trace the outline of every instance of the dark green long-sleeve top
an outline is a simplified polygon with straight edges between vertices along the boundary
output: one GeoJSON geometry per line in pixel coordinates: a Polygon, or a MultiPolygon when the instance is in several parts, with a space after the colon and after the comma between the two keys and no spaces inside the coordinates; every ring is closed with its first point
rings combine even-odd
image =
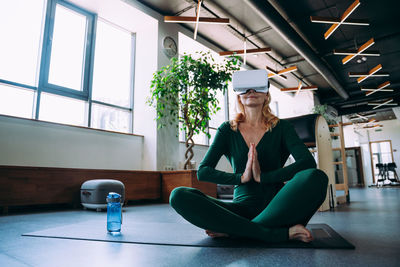
{"type": "Polygon", "coordinates": [[[266,132],[257,145],[256,148],[261,171],[260,184],[253,180],[247,183],[241,183],[241,177],[245,169],[248,158],[248,154],[249,148],[239,130],[235,131],[231,129],[228,121],[222,123],[218,129],[213,142],[199,166],[198,171],[198,180],[221,184],[226,184],[235,185],[234,196],[234,202],[240,202],[244,204],[264,206],[269,203],[274,196],[280,189],[285,181],[290,180],[298,171],[316,167],[315,160],[305,145],[299,138],[292,125],[287,121],[281,119],[271,131],[266,132]],[[224,154],[233,167],[233,173],[216,170],[215,168],[218,162],[224,154]],[[294,157],[295,162],[285,167],[283,167],[290,154],[294,157]]]}

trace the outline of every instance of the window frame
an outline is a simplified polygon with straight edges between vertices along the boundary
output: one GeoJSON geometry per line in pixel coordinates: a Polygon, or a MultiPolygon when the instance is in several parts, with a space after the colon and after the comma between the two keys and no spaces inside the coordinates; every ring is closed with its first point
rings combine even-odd
{"type": "MultiPolygon", "coordinates": [[[[92,118],[92,103],[109,107],[116,108],[126,111],[130,111],[131,115],[129,126],[129,132],[133,133],[134,116],[133,111],[134,113],[134,108],[135,78],[135,73],[136,51],[136,33],[132,32],[129,32],[131,36],[131,57],[130,62],[131,60],[130,69],[131,73],[130,80],[130,88],[131,92],[129,101],[130,107],[119,106],[114,104],[92,99],[93,81],[95,48],[96,39],[95,36],[97,28],[97,22],[99,19],[96,15],[95,23],[95,27],[93,43],[93,52],[91,60],[90,82],[89,87],[89,91],[88,102],[89,106],[88,111],[88,127],[91,128],[92,118]]],[[[121,28],[122,30],[126,30],[117,25],[114,25],[113,23],[106,20],[102,20],[106,23],[108,23],[117,28],[121,28]]]]}
{"type": "Polygon", "coordinates": [[[47,6],[45,24],[40,68],[39,81],[39,86],[38,95],[43,91],[56,94],[88,101],[89,97],[89,92],[91,84],[91,80],[93,75],[93,66],[92,62],[94,57],[95,41],[96,27],[97,15],[89,12],[63,0],[49,0],[47,6]],[[50,64],[52,45],[52,40],[54,32],[55,16],[56,8],[58,4],[63,6],[86,17],[86,22],[85,45],[84,43],[85,48],[83,68],[82,79],[83,77],[82,87],[82,91],[77,90],[49,83],[50,64]]]}

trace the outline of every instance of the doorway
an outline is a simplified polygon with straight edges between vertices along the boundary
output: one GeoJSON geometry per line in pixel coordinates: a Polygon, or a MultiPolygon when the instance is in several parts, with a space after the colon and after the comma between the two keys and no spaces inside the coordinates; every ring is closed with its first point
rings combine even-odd
{"type": "MultiPolygon", "coordinates": [[[[350,187],[363,187],[365,186],[362,160],[361,149],[360,147],[346,147],[345,152],[347,169],[348,185],[350,187]]],[[[343,173],[343,165],[341,164],[335,166],[335,174],[336,184],[340,184],[344,182],[343,173]]],[[[336,151],[340,154],[334,153],[335,161],[341,161],[340,151],[336,151]]]]}
{"type": "Polygon", "coordinates": [[[370,148],[373,179],[373,181],[374,185],[378,179],[379,169],[379,168],[375,165],[379,163],[381,164],[385,164],[394,162],[393,159],[393,154],[391,140],[385,140],[381,141],[369,142],[370,148]]]}
{"type": "Polygon", "coordinates": [[[348,179],[349,187],[363,187],[365,186],[364,179],[363,167],[362,163],[361,148],[359,147],[347,147],[349,148],[345,148],[346,156],[346,160],[348,175],[348,179]]]}

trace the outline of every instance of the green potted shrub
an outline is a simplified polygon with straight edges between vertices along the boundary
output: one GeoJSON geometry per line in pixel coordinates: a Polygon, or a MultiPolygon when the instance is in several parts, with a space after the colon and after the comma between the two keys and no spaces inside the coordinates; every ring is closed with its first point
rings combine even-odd
{"type": "Polygon", "coordinates": [[[319,114],[323,116],[329,125],[336,124],[337,124],[337,118],[333,118],[333,117],[328,115],[327,111],[328,109],[328,105],[326,104],[322,105],[315,105],[312,110],[312,113],[315,114],[319,114]]]}
{"type": "Polygon", "coordinates": [[[190,162],[193,157],[193,150],[194,142],[192,138],[194,134],[204,133],[209,137],[207,130],[209,120],[211,115],[215,114],[220,109],[218,100],[216,97],[218,91],[225,93],[228,87],[228,83],[232,78],[232,73],[240,68],[238,57],[232,57],[228,58],[222,63],[216,63],[209,52],[197,52],[194,56],[186,54],[179,58],[172,58],[170,64],[162,68],[154,73],[151,83],[151,94],[148,100],[148,104],[154,107],[157,113],[156,118],[159,123],[159,128],[169,124],[181,125],[180,130],[184,131],[186,139],[186,148],[184,169],[188,169],[190,162]]]}

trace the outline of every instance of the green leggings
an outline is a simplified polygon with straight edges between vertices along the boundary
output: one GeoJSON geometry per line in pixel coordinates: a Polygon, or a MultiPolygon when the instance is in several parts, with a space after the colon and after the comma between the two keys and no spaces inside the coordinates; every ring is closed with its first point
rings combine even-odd
{"type": "Polygon", "coordinates": [[[288,182],[281,189],[274,197],[268,205],[259,214],[252,218],[248,218],[243,210],[243,206],[238,202],[224,202],[206,195],[196,189],[187,187],[179,187],[174,189],[170,196],[170,205],[182,216],[191,223],[201,228],[215,232],[226,233],[232,236],[244,237],[260,239],[266,242],[280,242],[288,240],[288,231],[289,227],[298,224],[306,225],[325,199],[327,190],[328,178],[323,171],[316,169],[308,169],[299,172],[288,182]]]}

